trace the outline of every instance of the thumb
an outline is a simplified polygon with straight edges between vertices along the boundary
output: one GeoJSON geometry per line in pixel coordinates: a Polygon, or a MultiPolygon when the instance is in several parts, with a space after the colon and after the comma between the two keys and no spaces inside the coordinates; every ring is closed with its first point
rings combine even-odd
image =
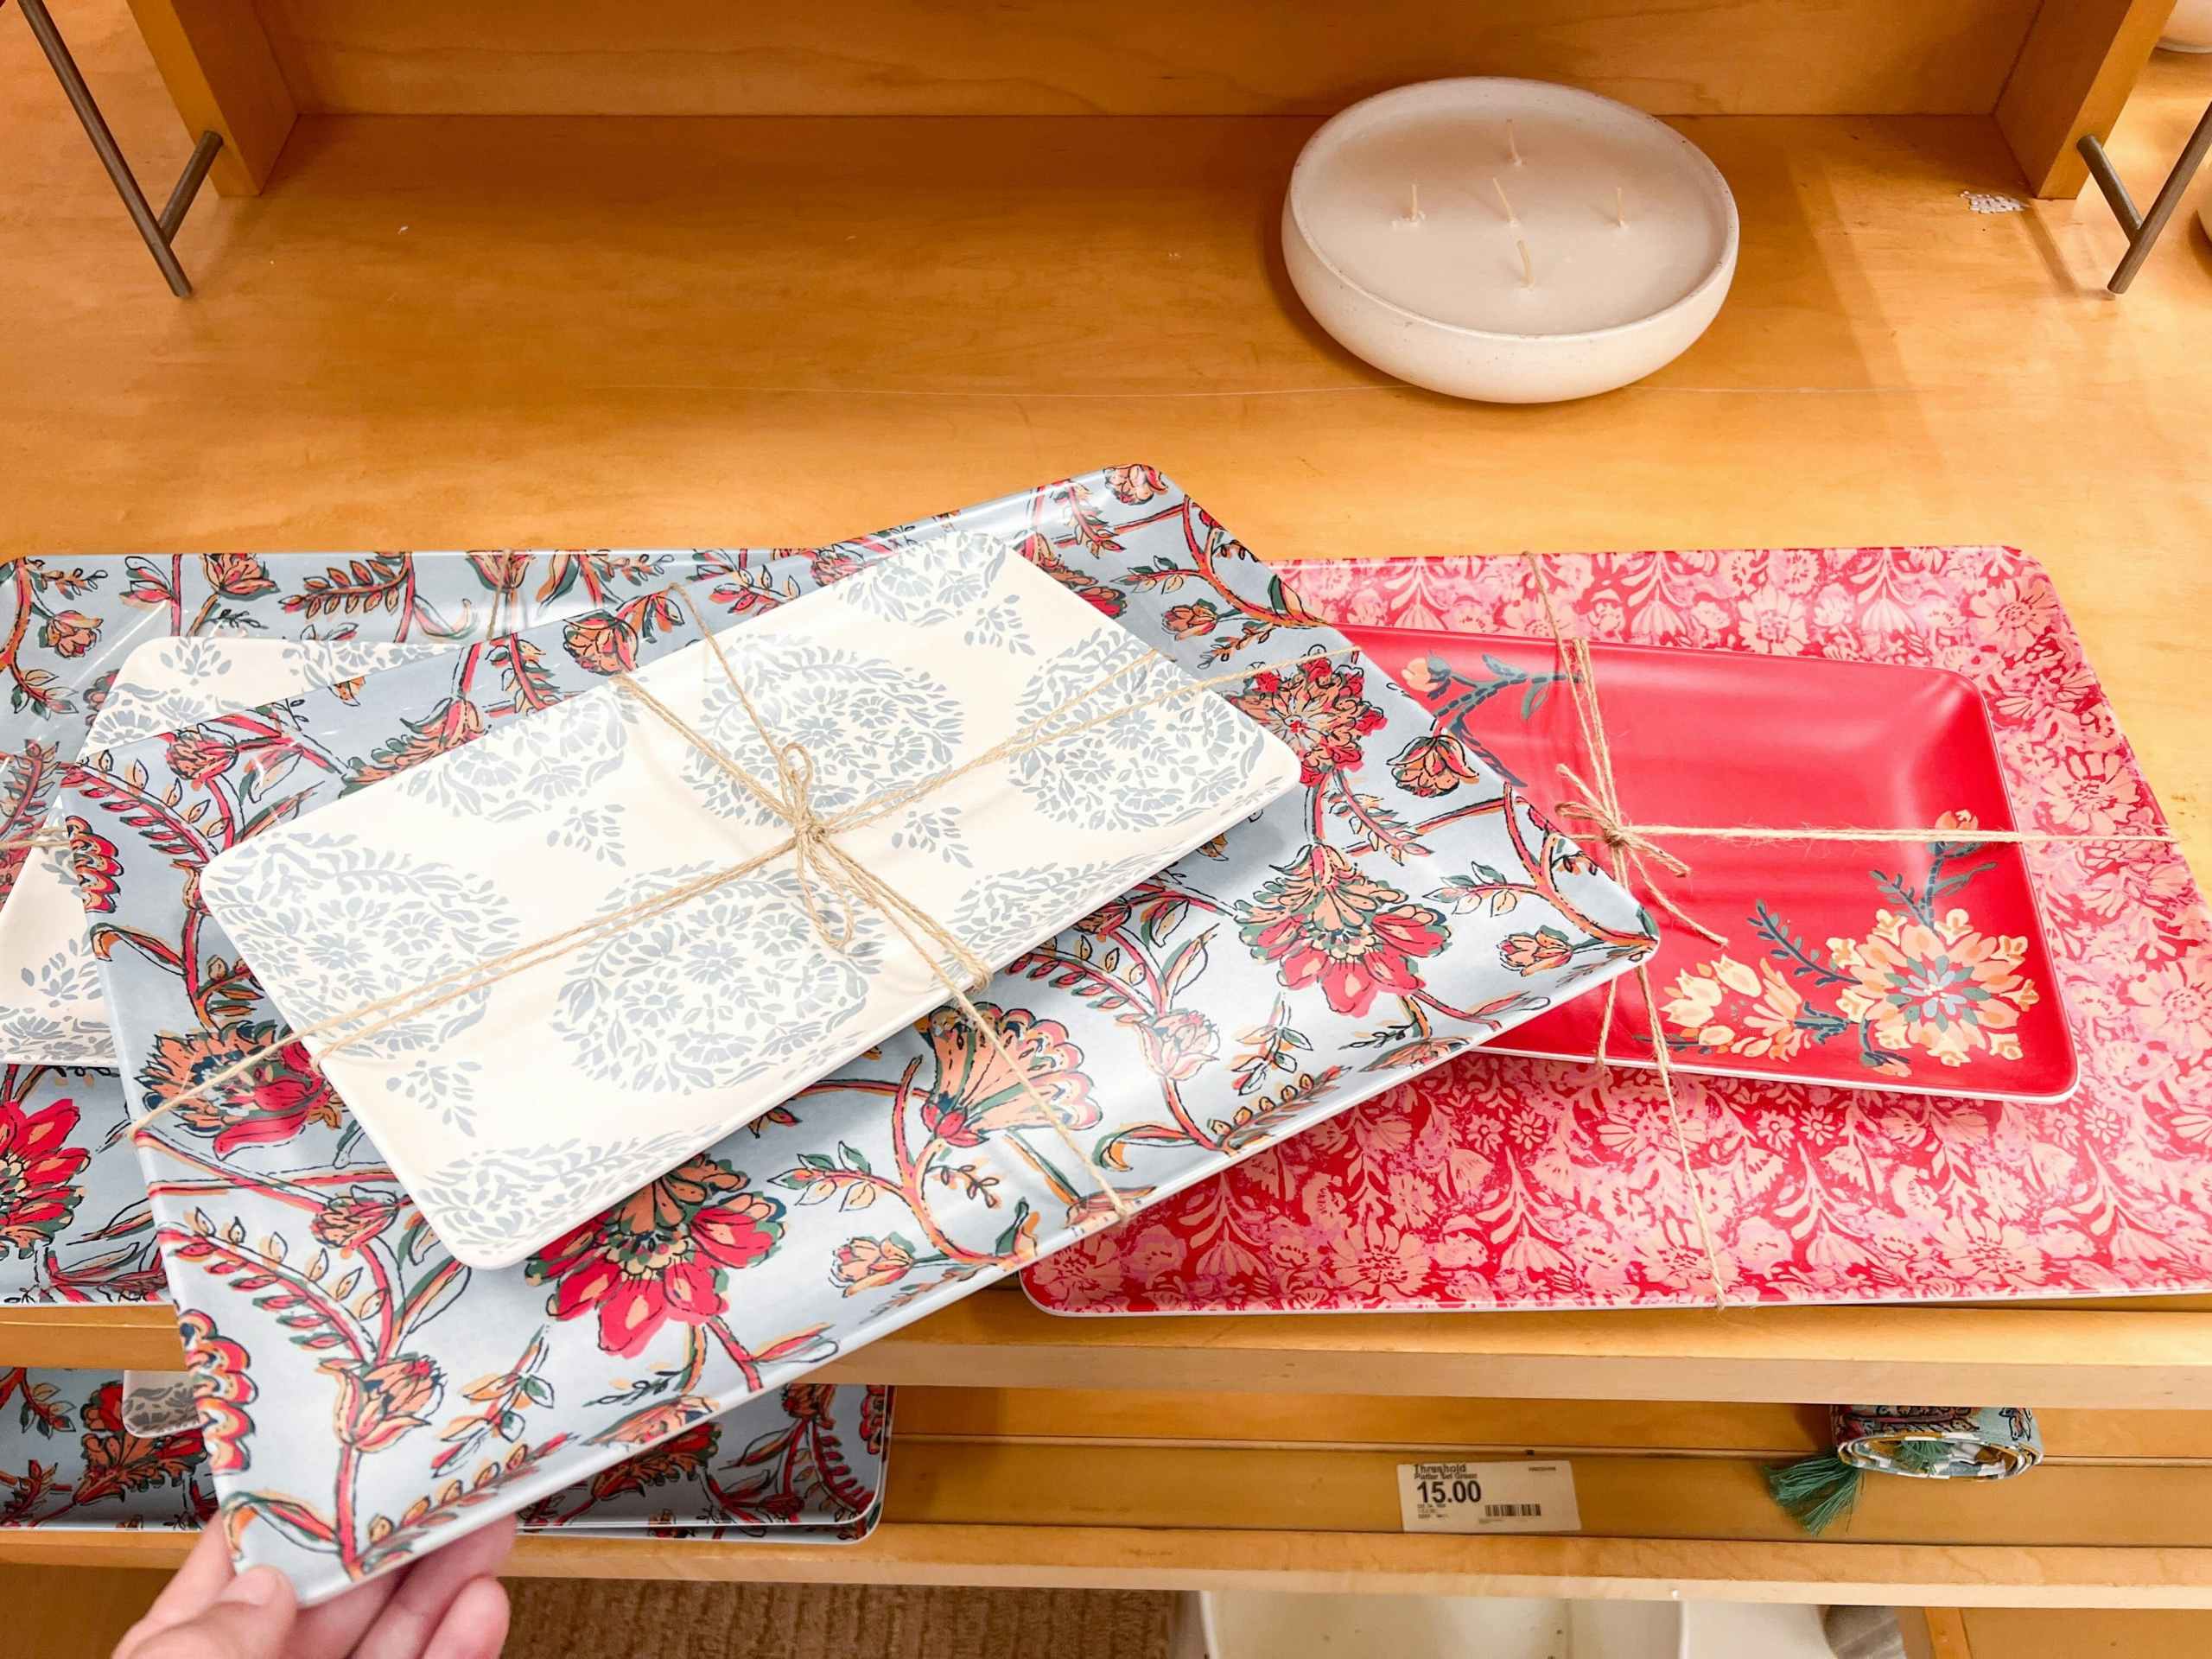
{"type": "Polygon", "coordinates": [[[239,1575],[196,1617],[159,1633],[132,1651],[131,1659],[282,1659],[297,1611],[295,1593],[288,1580],[274,1567],[258,1567],[239,1575]]]}

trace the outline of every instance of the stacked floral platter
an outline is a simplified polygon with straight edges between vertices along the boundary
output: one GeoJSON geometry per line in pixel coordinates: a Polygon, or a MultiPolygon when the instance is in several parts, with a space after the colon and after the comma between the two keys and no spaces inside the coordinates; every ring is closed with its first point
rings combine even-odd
{"type": "Polygon", "coordinates": [[[1032,1296],[1066,1313],[1520,1306],[2197,1288],[2212,1285],[2204,912],[2040,575],[2017,554],[1903,550],[1268,567],[1154,470],[1128,466],[822,550],[26,562],[1,573],[13,706],[0,723],[8,876],[43,908],[0,911],[0,939],[32,941],[0,1004],[0,1231],[11,1300],[174,1300],[188,1340],[209,1478],[237,1548],[321,1598],[512,1511],[543,1523],[849,1534],[873,1511],[885,1408],[875,1395],[800,1384],[807,1370],[1024,1268],[1032,1296]],[[1662,842],[1687,868],[1620,861],[1590,827],[1583,694],[1598,687],[1622,810],[1647,823],[1917,828],[1892,844],[1662,842]],[[664,797],[812,849],[769,887],[637,832],[664,797]],[[1017,708],[1011,769],[973,802],[933,792],[990,741],[938,670],[963,651],[995,661],[1017,708]],[[755,1032],[728,1027],[719,941],[764,926],[814,989],[755,1032]],[[899,861],[900,926],[809,836],[881,804],[880,868],[899,861]],[[584,1116],[535,1142],[501,1137],[528,1065],[563,1065],[584,1116]],[[845,594],[883,629],[943,642],[889,667],[822,622],[845,594]],[[1061,648],[1007,596],[1035,579],[1088,618],[1061,648]],[[858,1013],[879,963],[909,974],[888,1027],[858,1013]],[[581,1215],[554,1203],[586,1173],[631,1171],[581,1215]],[[1064,716],[1106,744],[1016,753],[1064,716]],[[989,841],[994,802],[1039,818],[1014,849],[989,841]],[[1569,633],[1601,642],[1572,683],[1545,598],[1569,633]],[[1156,690],[1066,712],[1137,668],[1156,690]],[[359,981],[378,1011],[334,1006],[359,981]]]}

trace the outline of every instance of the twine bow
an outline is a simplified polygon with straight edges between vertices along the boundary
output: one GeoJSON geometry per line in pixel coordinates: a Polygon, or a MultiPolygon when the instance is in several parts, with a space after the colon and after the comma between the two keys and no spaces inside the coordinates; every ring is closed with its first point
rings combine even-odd
{"type": "MultiPolygon", "coordinates": [[[[1926,828],[1843,828],[1637,823],[1628,817],[1621,804],[1588,639],[1566,633],[1558,613],[1548,571],[1541,555],[1524,552],[1549,635],[1560,655],[1584,748],[1588,753],[1595,785],[1563,762],[1556,770],[1578,794],[1554,807],[1556,817],[1587,823],[1611,856],[1613,874],[1624,887],[1635,886],[1669,916],[1717,946],[1727,940],[1679,909],[1650,874],[1654,864],[1678,880],[1691,874],[1690,865],[1657,843],[1659,836],[1750,842],[1933,843],[1961,840],[2007,844],[2093,843],[2174,845],[2177,838],[2166,833],[2088,834],[1933,827],[1926,828]]],[[[1635,979],[1644,1001],[1656,1073],[1678,1160],[1688,1187],[1717,1308],[1728,1306],[1726,1277],[1713,1234],[1705,1194],[1683,1128],[1669,1043],[1650,977],[1649,952],[1634,965],[1635,979]]],[[[1609,1045],[1619,981],[1605,985],[1596,1054],[1600,1094],[1611,1086],[1609,1045]]]]}
{"type": "Polygon", "coordinates": [[[961,1015],[1010,1073],[1039,1117],[1089,1170],[1116,1220],[1133,1210],[970,995],[990,979],[995,969],[941,924],[852,856],[838,837],[878,821],[980,769],[1104,727],[1130,714],[1304,662],[1351,654],[1351,646],[1198,679],[1180,677],[1159,691],[1062,723],[1115,683],[1168,660],[1149,648],[988,749],[951,768],[826,817],[815,805],[818,768],[804,744],[778,742],[688,589],[672,584],[668,590],[683,601],[772,764],[772,782],[758,778],[628,674],[613,677],[613,685],[664,722],[784,825],[785,837],[763,852],[674,886],[622,909],[447,973],[296,1031],[241,1058],[131,1121],[134,1137],[177,1107],[208,1096],[294,1044],[340,1032],[316,1057],[321,1060],[381,1033],[676,908],[788,857],[803,907],[816,934],[832,950],[846,950],[855,938],[855,914],[864,909],[879,914],[936,976],[961,1015]]]}

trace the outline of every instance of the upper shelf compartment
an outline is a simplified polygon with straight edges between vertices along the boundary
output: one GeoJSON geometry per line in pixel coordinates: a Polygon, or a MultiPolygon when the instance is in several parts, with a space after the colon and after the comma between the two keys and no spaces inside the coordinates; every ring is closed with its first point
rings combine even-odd
{"type": "Polygon", "coordinates": [[[257,0],[270,46],[302,113],[753,115],[1329,114],[1362,96],[1404,82],[1456,74],[1515,74],[1574,83],[1660,114],[1985,114],[1993,108],[2037,15],[2038,0],[1491,0],[1450,6],[1427,0],[837,0],[791,8],[689,0],[614,9],[593,0],[257,0]]]}

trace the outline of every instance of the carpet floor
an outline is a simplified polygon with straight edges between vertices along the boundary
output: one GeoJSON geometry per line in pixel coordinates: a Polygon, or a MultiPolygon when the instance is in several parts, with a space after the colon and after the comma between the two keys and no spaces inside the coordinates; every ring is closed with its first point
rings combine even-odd
{"type": "Polygon", "coordinates": [[[1166,1592],[982,1589],[888,1586],[798,1586],[653,1581],[511,1580],[515,1618],[504,1659],[1164,1659],[1174,1597],[1166,1592]]]}

